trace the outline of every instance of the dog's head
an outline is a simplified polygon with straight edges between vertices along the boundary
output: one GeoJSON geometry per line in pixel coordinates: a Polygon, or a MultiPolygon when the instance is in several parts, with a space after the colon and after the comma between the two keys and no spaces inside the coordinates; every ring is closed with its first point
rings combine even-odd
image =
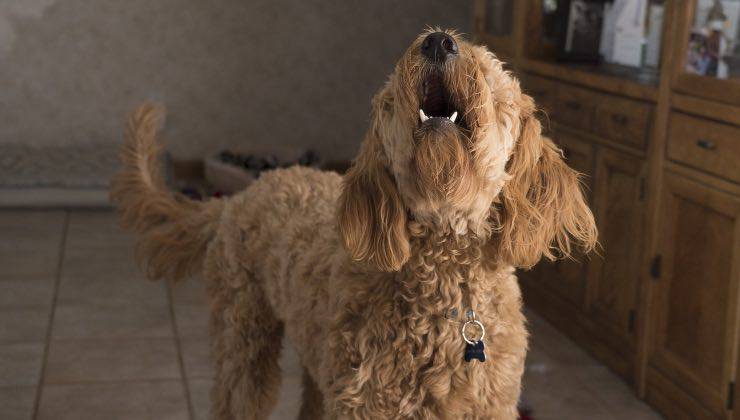
{"type": "Polygon", "coordinates": [[[500,61],[484,47],[471,45],[454,32],[430,30],[420,35],[401,58],[386,84],[374,98],[371,126],[363,142],[360,153],[345,178],[339,209],[339,229],[344,245],[353,259],[367,262],[385,271],[399,270],[410,256],[407,224],[410,219],[437,230],[469,233],[488,238],[495,255],[503,262],[522,267],[533,266],[543,255],[552,259],[558,254],[569,256],[572,242],[579,242],[589,250],[595,242],[596,234],[592,215],[584,201],[577,174],[564,163],[559,149],[547,138],[542,137],[532,98],[522,93],[517,80],[504,70],[500,61]]]}

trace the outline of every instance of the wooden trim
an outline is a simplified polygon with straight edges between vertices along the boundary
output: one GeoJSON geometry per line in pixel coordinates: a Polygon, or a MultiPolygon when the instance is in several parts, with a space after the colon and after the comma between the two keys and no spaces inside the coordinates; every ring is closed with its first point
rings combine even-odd
{"type": "Polygon", "coordinates": [[[703,185],[731,195],[740,196],[740,185],[736,183],[722,179],[716,176],[704,172],[672,161],[666,160],[663,166],[667,170],[702,184],[703,185]]]}
{"type": "Polygon", "coordinates": [[[720,79],[688,73],[684,73],[676,76],[674,90],[701,97],[727,103],[731,105],[740,105],[740,81],[732,79],[720,79]]]}
{"type": "Polygon", "coordinates": [[[626,153],[638,158],[645,158],[646,155],[644,151],[634,148],[625,145],[608,139],[605,139],[593,133],[573,128],[555,121],[551,121],[550,125],[555,133],[563,133],[567,135],[579,137],[591,143],[605,146],[620,152],[626,153]]]}
{"type": "Polygon", "coordinates": [[[657,101],[657,87],[651,85],[643,84],[627,79],[583,70],[571,67],[565,64],[541,60],[524,58],[521,63],[522,70],[564,81],[599,90],[632,98],[653,102],[657,101]]]}
{"type": "Polygon", "coordinates": [[[740,125],[740,106],[735,106],[719,103],[696,97],[680,94],[674,94],[671,98],[671,106],[677,110],[715,120],[736,125],[740,125]]]}
{"type": "Polygon", "coordinates": [[[664,150],[667,141],[668,121],[670,112],[671,82],[670,77],[675,56],[673,52],[676,36],[676,24],[681,7],[675,2],[665,2],[664,26],[662,35],[661,74],[652,134],[648,142],[647,159],[647,199],[645,217],[645,243],[641,269],[641,286],[639,292],[637,318],[636,322],[637,354],[635,365],[636,386],[638,395],[645,398],[647,391],[647,373],[650,339],[655,333],[654,318],[651,303],[654,298],[654,283],[650,275],[650,267],[657,250],[659,238],[660,209],[662,193],[663,165],[665,158],[664,150]]]}

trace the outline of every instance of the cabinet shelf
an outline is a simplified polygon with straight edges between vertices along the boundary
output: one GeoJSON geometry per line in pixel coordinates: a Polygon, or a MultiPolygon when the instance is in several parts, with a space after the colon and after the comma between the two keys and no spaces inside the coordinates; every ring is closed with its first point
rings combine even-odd
{"type": "Polygon", "coordinates": [[[623,95],[629,97],[653,102],[657,101],[659,77],[657,71],[653,71],[642,68],[635,68],[608,63],[592,64],[557,62],[535,59],[523,59],[519,68],[522,70],[604,91],[623,95]]]}

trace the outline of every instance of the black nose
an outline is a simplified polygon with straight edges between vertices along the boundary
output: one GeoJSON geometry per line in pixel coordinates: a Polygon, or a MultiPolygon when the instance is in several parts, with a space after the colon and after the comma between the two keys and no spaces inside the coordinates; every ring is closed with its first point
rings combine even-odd
{"type": "Polygon", "coordinates": [[[442,63],[450,56],[455,56],[458,52],[458,46],[451,36],[443,32],[435,32],[428,35],[421,44],[421,51],[423,55],[433,62],[442,63]]]}

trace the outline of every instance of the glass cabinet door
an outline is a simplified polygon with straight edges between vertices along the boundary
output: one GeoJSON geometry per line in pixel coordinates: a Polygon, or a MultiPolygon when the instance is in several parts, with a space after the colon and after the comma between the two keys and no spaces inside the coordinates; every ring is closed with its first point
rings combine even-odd
{"type": "Polygon", "coordinates": [[[683,46],[676,51],[679,55],[675,61],[677,66],[674,87],[680,91],[724,102],[740,104],[740,0],[686,0],[681,10],[679,39],[683,46]]]}
{"type": "Polygon", "coordinates": [[[489,45],[495,53],[513,56],[513,45],[515,14],[515,9],[518,2],[514,0],[476,0],[476,8],[475,29],[477,37],[482,41],[489,45]]]}

